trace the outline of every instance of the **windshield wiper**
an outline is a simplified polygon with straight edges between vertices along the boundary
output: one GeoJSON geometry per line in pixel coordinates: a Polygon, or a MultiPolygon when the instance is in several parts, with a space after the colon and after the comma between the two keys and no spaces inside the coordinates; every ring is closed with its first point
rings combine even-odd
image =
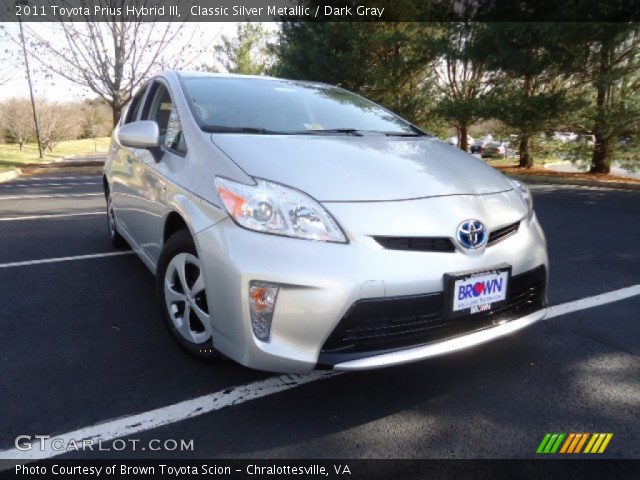
{"type": "Polygon", "coordinates": [[[413,137],[424,136],[424,134],[417,132],[380,132],[383,133],[387,136],[408,137],[413,137]]]}
{"type": "Polygon", "coordinates": [[[339,128],[335,129],[314,129],[298,131],[294,131],[290,132],[291,134],[308,135],[336,134],[345,134],[349,135],[362,136],[361,131],[357,129],[351,128],[339,128]]]}
{"type": "Polygon", "coordinates": [[[389,132],[369,130],[364,130],[352,128],[321,129],[317,129],[294,131],[278,131],[255,127],[241,127],[218,125],[204,125],[200,127],[204,131],[212,133],[242,133],[253,134],[276,135],[313,135],[336,134],[341,134],[357,136],[363,136],[363,133],[371,133],[389,136],[398,136],[407,137],[424,136],[424,133],[417,129],[413,132],[389,132]]]}
{"type": "Polygon", "coordinates": [[[204,131],[212,133],[241,133],[273,135],[279,135],[288,134],[286,132],[275,131],[263,128],[249,127],[235,127],[216,125],[204,125],[200,127],[204,131]]]}
{"type": "Polygon", "coordinates": [[[389,136],[411,137],[424,136],[424,133],[417,129],[411,132],[394,132],[371,130],[366,130],[350,128],[340,128],[336,129],[322,129],[291,132],[294,134],[304,134],[317,135],[337,133],[338,134],[345,134],[357,136],[363,136],[368,133],[389,136]]]}

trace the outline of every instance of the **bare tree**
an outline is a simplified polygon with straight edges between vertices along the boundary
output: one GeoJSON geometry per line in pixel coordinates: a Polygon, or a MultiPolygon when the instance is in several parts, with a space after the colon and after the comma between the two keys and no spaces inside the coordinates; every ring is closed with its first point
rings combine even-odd
{"type": "Polygon", "coordinates": [[[65,103],[51,102],[40,100],[37,105],[39,115],[41,140],[43,149],[47,150],[51,153],[58,143],[65,140],[72,140],[78,138],[82,131],[81,125],[82,119],[79,105],[70,103],[65,103]]]}
{"type": "Polygon", "coordinates": [[[86,99],[79,104],[79,108],[81,115],[82,137],[93,138],[110,135],[113,128],[110,107],[100,99],[95,99],[86,99]]]}
{"type": "MultiPolygon", "coordinates": [[[[192,61],[181,52],[169,54],[165,51],[168,46],[179,39],[185,41],[182,30],[184,23],[157,23],[148,20],[126,21],[132,19],[111,15],[84,16],[84,22],[71,22],[60,19],[57,25],[60,35],[44,35],[32,27],[26,29],[28,43],[32,54],[45,69],[81,86],[88,88],[111,107],[113,123],[118,121],[121,111],[130,99],[132,94],[141,84],[168,64],[177,69],[192,61]]],[[[126,7],[126,0],[98,0],[111,8],[118,6],[126,7]]],[[[191,29],[192,36],[196,29],[191,29]]]]}
{"type": "Polygon", "coordinates": [[[9,140],[19,144],[20,151],[29,138],[35,137],[35,132],[31,107],[29,100],[17,98],[12,98],[3,103],[3,115],[4,119],[3,126],[9,137],[9,140]]]}
{"type": "Polygon", "coordinates": [[[14,70],[8,67],[4,66],[0,68],[0,85],[3,85],[13,79],[13,76],[14,70]]]}

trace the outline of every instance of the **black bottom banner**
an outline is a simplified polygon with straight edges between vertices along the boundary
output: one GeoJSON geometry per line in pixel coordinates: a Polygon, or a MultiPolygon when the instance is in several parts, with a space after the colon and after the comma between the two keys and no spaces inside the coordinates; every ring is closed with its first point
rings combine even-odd
{"type": "Polygon", "coordinates": [[[538,480],[559,478],[564,479],[628,479],[637,478],[640,471],[640,461],[634,460],[432,460],[230,460],[48,460],[29,463],[0,459],[0,479],[20,478],[27,479],[69,478],[78,479],[100,478],[105,479],[195,478],[224,479],[296,478],[305,479],[339,478],[346,479],[427,479],[431,480],[448,479],[534,479],[538,480]]]}

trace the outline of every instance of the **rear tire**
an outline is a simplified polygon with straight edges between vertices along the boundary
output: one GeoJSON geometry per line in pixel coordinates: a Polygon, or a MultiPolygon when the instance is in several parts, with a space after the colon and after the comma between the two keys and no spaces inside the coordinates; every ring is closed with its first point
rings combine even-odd
{"type": "Polygon", "coordinates": [[[160,298],[166,327],[179,345],[191,355],[199,359],[208,360],[219,358],[221,354],[213,348],[209,308],[207,301],[203,275],[195,244],[188,230],[180,230],[170,237],[166,242],[161,253],[156,274],[156,283],[158,294],[160,298]]]}
{"type": "Polygon", "coordinates": [[[118,233],[116,223],[116,219],[114,210],[112,197],[110,191],[106,191],[107,211],[107,215],[108,229],[111,241],[114,246],[118,249],[128,249],[130,248],[128,244],[124,238],[118,233]]]}

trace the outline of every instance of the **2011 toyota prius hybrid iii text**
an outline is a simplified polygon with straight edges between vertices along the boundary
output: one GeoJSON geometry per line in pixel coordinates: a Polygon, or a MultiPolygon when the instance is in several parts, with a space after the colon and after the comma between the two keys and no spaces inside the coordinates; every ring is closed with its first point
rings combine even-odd
{"type": "Polygon", "coordinates": [[[226,356],[255,369],[284,372],[307,372],[318,367],[351,370],[396,365],[466,348],[515,332],[545,316],[548,263],[545,238],[533,210],[531,194],[525,186],[502,175],[478,159],[435,138],[387,110],[353,93],[325,84],[268,78],[166,71],[153,79],[134,96],[114,131],[103,175],[111,239],[118,247],[128,244],[154,273],[167,327],[181,347],[198,357],[226,356]]]}

